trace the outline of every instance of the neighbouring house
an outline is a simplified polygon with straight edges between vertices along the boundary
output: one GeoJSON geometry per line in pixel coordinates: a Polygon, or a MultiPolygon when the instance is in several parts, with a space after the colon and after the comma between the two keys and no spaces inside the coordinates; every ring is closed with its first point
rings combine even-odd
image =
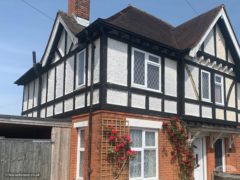
{"type": "Polygon", "coordinates": [[[88,179],[88,174],[94,179],[112,179],[111,166],[107,160],[108,143],[104,134],[105,126],[111,126],[123,134],[130,132],[133,143],[133,148],[137,153],[136,158],[130,162],[123,172],[119,179],[141,180],[145,179],[158,180],[156,179],[172,180],[177,178],[175,165],[171,163],[171,145],[162,131],[162,124],[169,121],[174,115],[186,123],[190,131],[190,140],[196,147],[194,151],[197,166],[194,171],[195,180],[211,180],[215,171],[232,174],[240,174],[240,141],[237,137],[240,133],[238,121],[240,117],[240,53],[239,44],[228,16],[225,7],[221,5],[178,26],[175,27],[137,8],[130,6],[106,19],[98,19],[90,24],[89,19],[90,0],[69,0],[69,13],[58,12],[42,59],[17,80],[16,84],[24,86],[22,115],[27,117],[48,118],[72,118],[70,166],[70,180],[88,179]]]}

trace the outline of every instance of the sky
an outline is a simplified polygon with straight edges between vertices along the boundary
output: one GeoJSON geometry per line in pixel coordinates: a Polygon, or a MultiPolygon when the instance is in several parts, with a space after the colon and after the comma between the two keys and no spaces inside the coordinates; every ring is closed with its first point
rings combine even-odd
{"type": "MultiPolygon", "coordinates": [[[[1,0],[0,3],[0,81],[0,114],[17,115],[21,115],[23,89],[22,86],[18,86],[13,83],[32,66],[32,52],[33,50],[37,52],[37,60],[40,61],[46,46],[53,24],[53,19],[55,19],[57,11],[60,10],[67,12],[67,0],[1,0]],[[30,4],[45,14],[44,16],[33,8],[26,4],[26,2],[30,4]]],[[[98,18],[105,18],[110,16],[124,8],[130,4],[151,14],[175,26],[176,26],[184,22],[221,4],[225,4],[229,16],[238,39],[240,38],[240,15],[239,11],[240,5],[240,0],[91,0],[90,21],[92,22],[98,18]]]]}

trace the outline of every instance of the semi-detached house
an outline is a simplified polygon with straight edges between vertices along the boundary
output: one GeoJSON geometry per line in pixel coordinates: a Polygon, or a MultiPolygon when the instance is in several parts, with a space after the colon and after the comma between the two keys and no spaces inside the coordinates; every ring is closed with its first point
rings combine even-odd
{"type": "Polygon", "coordinates": [[[215,170],[236,174],[240,172],[240,139],[236,137],[240,132],[238,128],[240,115],[240,53],[239,44],[228,16],[225,7],[221,5],[180,25],[175,27],[137,8],[130,6],[108,18],[104,19],[100,18],[89,24],[90,0],[69,0],[69,13],[58,12],[44,53],[39,63],[36,64],[17,80],[16,84],[24,86],[22,116],[47,118],[48,117],[59,118],[72,117],[70,179],[87,179],[89,172],[92,179],[110,179],[108,167],[104,158],[106,154],[102,137],[102,130],[104,125],[112,125],[119,130],[130,129],[130,134],[134,143],[132,148],[137,151],[137,156],[129,165],[122,179],[148,179],[155,180],[160,179],[169,180],[176,179],[176,170],[170,161],[171,146],[162,131],[162,123],[168,121],[173,116],[177,116],[189,126],[191,134],[191,139],[196,147],[194,151],[198,165],[194,171],[195,180],[210,180],[215,170]]]}

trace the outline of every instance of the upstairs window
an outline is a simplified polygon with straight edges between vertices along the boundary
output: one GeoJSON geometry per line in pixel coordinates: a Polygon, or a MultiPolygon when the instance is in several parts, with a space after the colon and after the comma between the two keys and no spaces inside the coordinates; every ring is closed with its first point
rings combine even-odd
{"type": "Polygon", "coordinates": [[[150,89],[156,91],[161,91],[161,62],[160,57],[150,54],[146,52],[135,49],[133,51],[133,61],[132,65],[133,69],[132,76],[132,82],[133,86],[146,89],[150,89]]]}
{"type": "Polygon", "coordinates": [[[217,75],[215,75],[215,103],[217,104],[221,104],[221,106],[224,102],[223,97],[223,76],[217,75]]]}
{"type": "Polygon", "coordinates": [[[77,55],[76,72],[76,88],[78,88],[82,87],[85,83],[85,58],[86,60],[85,54],[85,50],[81,52],[77,55]]]}
{"type": "Polygon", "coordinates": [[[211,101],[211,97],[210,84],[211,86],[210,79],[210,73],[206,71],[203,71],[202,69],[201,74],[201,90],[202,100],[207,101],[211,101]]]}

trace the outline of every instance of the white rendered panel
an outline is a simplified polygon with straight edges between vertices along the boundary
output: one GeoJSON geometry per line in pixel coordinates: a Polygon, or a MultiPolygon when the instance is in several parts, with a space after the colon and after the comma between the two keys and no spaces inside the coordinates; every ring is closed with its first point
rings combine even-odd
{"type": "Polygon", "coordinates": [[[199,90],[199,68],[194,66],[187,65],[189,71],[191,76],[189,76],[186,66],[185,69],[185,97],[191,99],[198,100],[199,90]],[[197,93],[197,95],[196,96],[195,89],[197,93]],[[193,83],[194,81],[194,85],[193,83]],[[196,90],[195,88],[196,86],[196,90]]]}
{"type": "Polygon", "coordinates": [[[131,98],[132,106],[132,107],[144,109],[146,108],[146,102],[145,104],[146,98],[146,96],[145,95],[133,94],[131,96],[132,100],[131,98]]]}
{"type": "Polygon", "coordinates": [[[58,49],[61,55],[64,56],[65,54],[65,32],[63,29],[58,45],[58,49]]]}
{"type": "Polygon", "coordinates": [[[202,117],[205,118],[212,118],[212,108],[211,107],[203,106],[202,107],[202,117]]]}
{"type": "Polygon", "coordinates": [[[73,98],[71,98],[69,99],[64,101],[64,112],[72,111],[73,109],[73,98]]]}
{"type": "Polygon", "coordinates": [[[46,109],[44,108],[42,108],[40,112],[40,116],[41,118],[45,118],[46,114],[46,109]]]}
{"type": "Polygon", "coordinates": [[[75,99],[75,109],[77,109],[85,107],[85,93],[83,93],[81,94],[76,96],[75,99]]]}
{"type": "Polygon", "coordinates": [[[226,60],[226,51],[225,44],[225,40],[218,25],[216,25],[216,43],[217,53],[217,57],[222,59],[225,60],[226,60]]]}
{"type": "Polygon", "coordinates": [[[42,84],[41,99],[41,104],[45,103],[46,101],[46,95],[47,81],[47,73],[44,73],[42,76],[42,84]]]}
{"type": "Polygon", "coordinates": [[[118,105],[123,106],[127,106],[128,94],[127,92],[115,90],[109,89],[107,91],[107,103],[110,104],[118,105]]]}
{"type": "Polygon", "coordinates": [[[63,89],[64,73],[64,63],[59,64],[56,68],[56,98],[63,96],[63,89]]]}
{"type": "Polygon", "coordinates": [[[168,59],[169,58],[165,58],[165,94],[168,95],[176,97],[177,95],[177,65],[176,61],[168,59]]]}
{"type": "MultiPolygon", "coordinates": [[[[99,89],[97,89],[93,91],[93,105],[100,103],[99,102],[99,89]]],[[[90,106],[90,92],[88,92],[87,99],[87,106],[90,106]]]]}
{"type": "MultiPolygon", "coordinates": [[[[95,46],[96,46],[95,50],[94,63],[94,83],[95,83],[99,82],[100,78],[100,39],[96,39],[98,40],[94,41],[95,46]]],[[[91,54],[92,50],[91,49],[91,45],[89,45],[88,58],[88,85],[90,85],[91,75],[91,54]]]]}
{"type": "Polygon", "coordinates": [[[226,90],[226,96],[230,93],[228,105],[230,107],[234,107],[236,106],[235,99],[235,84],[233,87],[231,92],[230,92],[230,88],[233,82],[233,80],[228,78],[225,78],[226,90]]]}
{"type": "Polygon", "coordinates": [[[49,106],[47,108],[47,117],[49,117],[53,116],[53,105],[49,106]]]}
{"type": "Polygon", "coordinates": [[[31,109],[33,106],[33,100],[34,96],[33,98],[34,94],[34,81],[31,81],[29,85],[29,96],[28,105],[28,109],[31,109]]]}
{"type": "Polygon", "coordinates": [[[215,31],[211,30],[206,39],[204,42],[204,50],[207,54],[208,53],[212,55],[215,55],[215,51],[214,38],[214,34],[213,32],[215,31]]]}
{"type": "Polygon", "coordinates": [[[119,41],[108,38],[108,43],[107,62],[107,81],[111,83],[127,86],[127,71],[128,51],[128,45],[119,41]]]}
{"type": "Polygon", "coordinates": [[[27,110],[28,102],[28,87],[29,85],[28,84],[24,86],[24,92],[23,105],[23,111],[26,111],[27,110]]]}
{"type": "Polygon", "coordinates": [[[69,94],[69,93],[73,92],[74,80],[74,56],[71,56],[66,62],[66,68],[65,72],[66,70],[65,81],[65,94],[69,94]]]}
{"type": "Polygon", "coordinates": [[[47,101],[52,101],[54,98],[54,89],[55,81],[54,83],[55,79],[55,70],[54,68],[50,70],[49,69],[48,76],[48,86],[47,91],[48,89],[47,96],[47,101]]]}
{"type": "Polygon", "coordinates": [[[153,97],[149,97],[149,110],[160,111],[162,111],[162,99],[160,98],[153,97]]]}
{"type": "Polygon", "coordinates": [[[34,111],[33,113],[33,117],[35,117],[36,119],[37,115],[37,111],[34,111]]]}
{"type": "Polygon", "coordinates": [[[236,122],[236,113],[233,111],[227,111],[226,114],[227,116],[227,120],[230,121],[236,122]]]}
{"type": "Polygon", "coordinates": [[[190,103],[185,103],[185,115],[189,115],[199,117],[200,116],[199,105],[190,103]]]}
{"type": "Polygon", "coordinates": [[[55,104],[55,114],[59,114],[63,113],[63,102],[62,102],[55,104]]]}
{"type": "Polygon", "coordinates": [[[35,79],[35,83],[34,94],[34,99],[33,97],[34,102],[33,106],[36,107],[38,104],[38,100],[39,86],[39,79],[37,79],[39,78],[35,79]]]}
{"type": "Polygon", "coordinates": [[[216,113],[215,111],[216,119],[220,120],[224,120],[224,111],[225,110],[221,109],[216,108],[216,113]]]}
{"type": "Polygon", "coordinates": [[[177,113],[177,102],[175,101],[165,100],[164,102],[165,110],[164,108],[165,112],[172,113],[177,113]]]}
{"type": "Polygon", "coordinates": [[[66,50],[67,54],[70,50],[70,49],[72,42],[71,38],[69,34],[67,34],[67,52],[66,50]]]}

